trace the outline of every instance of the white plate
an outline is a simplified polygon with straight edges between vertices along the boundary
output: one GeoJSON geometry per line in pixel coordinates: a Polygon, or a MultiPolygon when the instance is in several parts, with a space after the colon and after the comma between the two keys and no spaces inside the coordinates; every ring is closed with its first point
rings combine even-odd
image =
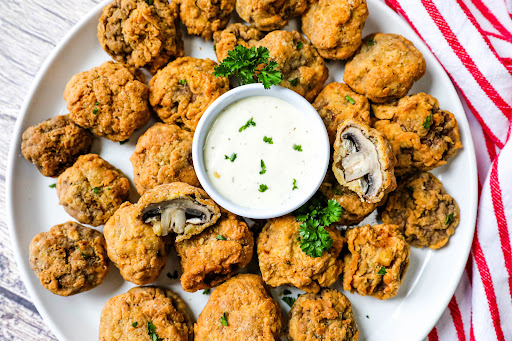
{"type": "MultiPolygon", "coordinates": [[[[16,125],[10,152],[7,179],[7,215],[18,265],[27,288],[39,312],[60,340],[87,341],[98,339],[99,312],[109,298],[127,291],[134,285],[124,281],[114,266],[102,285],[91,291],[70,297],[59,297],[44,289],[29,267],[28,246],[34,235],[47,230],[54,225],[71,219],[59,205],[55,189],[48,187],[56,180],[43,177],[36,168],[20,155],[21,133],[28,127],[58,114],[66,113],[66,106],[62,96],[67,81],[75,74],[98,65],[110,58],[102,49],[96,37],[96,25],[102,9],[109,1],[105,1],[96,7],[77,24],[54,50],[38,74],[22,108],[16,125]]],[[[461,211],[460,225],[447,246],[440,250],[412,249],[409,269],[397,297],[386,301],[346,293],[351,301],[360,331],[360,340],[421,340],[427,335],[446,307],[457,286],[465,265],[473,236],[477,206],[477,182],[475,157],[469,127],[458,96],[449,78],[435,58],[407,24],[382,2],[375,0],[368,0],[370,14],[365,27],[365,34],[379,31],[401,34],[410,39],[423,54],[427,62],[427,73],[414,87],[410,93],[423,91],[431,94],[439,100],[441,107],[453,112],[460,125],[463,148],[448,164],[433,171],[458,203],[461,211]]],[[[128,175],[133,175],[129,159],[137,140],[149,124],[123,145],[99,138],[94,143],[93,150],[128,175]]],[[[183,292],[178,280],[169,280],[165,273],[180,268],[175,254],[171,254],[166,267],[155,284],[171,288],[183,297],[197,317],[209,298],[200,291],[193,294],[183,292]]],[[[185,40],[186,55],[216,60],[211,42],[206,42],[201,38],[187,36],[185,40]]],[[[331,75],[328,82],[342,81],[343,62],[328,62],[331,75]]],[[[282,301],[280,295],[285,287],[273,290],[274,298],[280,302],[285,315],[289,309],[282,301]]],[[[257,272],[257,265],[251,264],[249,269],[257,272]]],[[[293,22],[288,29],[297,27],[297,22],[293,22]]],[[[367,221],[375,221],[374,214],[367,221]]],[[[342,288],[337,282],[333,287],[342,288]]]]}

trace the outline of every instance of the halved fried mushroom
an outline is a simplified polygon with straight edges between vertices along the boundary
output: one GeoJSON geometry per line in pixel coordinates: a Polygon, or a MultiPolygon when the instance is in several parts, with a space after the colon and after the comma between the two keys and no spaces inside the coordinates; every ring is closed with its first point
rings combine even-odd
{"type": "Polygon", "coordinates": [[[378,203],[385,195],[396,188],[396,180],[394,174],[394,168],[395,158],[391,146],[381,133],[374,129],[363,123],[352,120],[346,120],[338,129],[336,139],[334,143],[334,160],[332,168],[335,175],[339,183],[344,186],[357,193],[359,197],[370,203],[378,203]]]}
{"type": "Polygon", "coordinates": [[[141,221],[147,224],[151,224],[154,232],[158,235],[165,236],[171,233],[177,234],[176,241],[188,239],[193,235],[197,234],[204,230],[205,228],[214,224],[220,216],[220,212],[219,208],[208,196],[203,190],[184,183],[175,182],[168,184],[160,185],[151,190],[146,192],[139,200],[137,204],[140,211],[140,216],[141,221]]]}

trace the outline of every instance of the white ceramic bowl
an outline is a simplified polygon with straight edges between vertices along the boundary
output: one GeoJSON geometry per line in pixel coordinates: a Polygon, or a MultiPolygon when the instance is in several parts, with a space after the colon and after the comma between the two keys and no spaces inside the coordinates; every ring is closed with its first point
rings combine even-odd
{"type": "Polygon", "coordinates": [[[212,103],[202,116],[196,128],[193,141],[192,152],[194,167],[199,180],[204,189],[218,205],[234,213],[244,217],[256,219],[267,219],[282,216],[295,210],[304,204],[313,196],[320,186],[325,176],[330,158],[330,146],[326,129],[321,118],[311,104],[303,97],[291,90],[280,86],[273,86],[267,91],[262,84],[250,84],[241,86],[227,92],[212,103]],[[279,207],[259,208],[250,208],[241,206],[220,194],[211,183],[206,173],[204,161],[204,145],[210,129],[218,116],[226,107],[244,98],[255,96],[273,96],[292,104],[307,121],[320,147],[318,151],[320,161],[309,166],[313,168],[308,191],[303,192],[301,196],[279,207]]]}

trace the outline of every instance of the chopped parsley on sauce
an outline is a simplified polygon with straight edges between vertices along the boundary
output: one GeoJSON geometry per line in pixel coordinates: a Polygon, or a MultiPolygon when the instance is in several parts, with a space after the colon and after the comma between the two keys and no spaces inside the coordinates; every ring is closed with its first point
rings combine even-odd
{"type": "Polygon", "coordinates": [[[261,171],[258,173],[261,175],[266,173],[266,166],[264,161],[262,159],[260,163],[261,167],[261,171]]]}
{"type": "Polygon", "coordinates": [[[225,155],[225,159],[230,160],[232,162],[234,162],[236,160],[237,156],[237,154],[236,153],[232,153],[231,156],[229,156],[225,155]]]}
{"type": "Polygon", "coordinates": [[[264,142],[269,144],[273,144],[273,142],[272,137],[270,137],[264,136],[263,140],[264,142]]]}
{"type": "Polygon", "coordinates": [[[296,179],[293,179],[293,185],[292,190],[298,189],[298,186],[296,184],[296,179]]]}
{"type": "Polygon", "coordinates": [[[300,145],[294,144],[293,147],[294,150],[301,152],[303,151],[302,148],[302,146],[300,145]]]}
{"type": "Polygon", "coordinates": [[[260,184],[259,188],[259,192],[263,192],[262,193],[266,191],[267,189],[268,191],[268,186],[264,184],[260,184]]]}
{"type": "Polygon", "coordinates": [[[240,126],[239,132],[241,132],[250,127],[251,126],[256,126],[256,123],[254,122],[252,116],[241,128],[240,126]]]}

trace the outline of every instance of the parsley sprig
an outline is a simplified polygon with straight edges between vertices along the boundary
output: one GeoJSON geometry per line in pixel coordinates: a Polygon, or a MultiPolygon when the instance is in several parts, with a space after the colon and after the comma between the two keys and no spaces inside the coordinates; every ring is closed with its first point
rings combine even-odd
{"type": "Polygon", "coordinates": [[[269,50],[265,47],[253,47],[249,48],[239,45],[232,50],[228,52],[228,57],[223,60],[221,64],[217,65],[214,72],[215,77],[226,77],[233,76],[238,78],[242,84],[248,84],[260,82],[263,83],[265,89],[269,89],[273,85],[278,85],[282,80],[282,75],[280,71],[275,68],[279,65],[274,61],[270,60],[269,50]]]}

